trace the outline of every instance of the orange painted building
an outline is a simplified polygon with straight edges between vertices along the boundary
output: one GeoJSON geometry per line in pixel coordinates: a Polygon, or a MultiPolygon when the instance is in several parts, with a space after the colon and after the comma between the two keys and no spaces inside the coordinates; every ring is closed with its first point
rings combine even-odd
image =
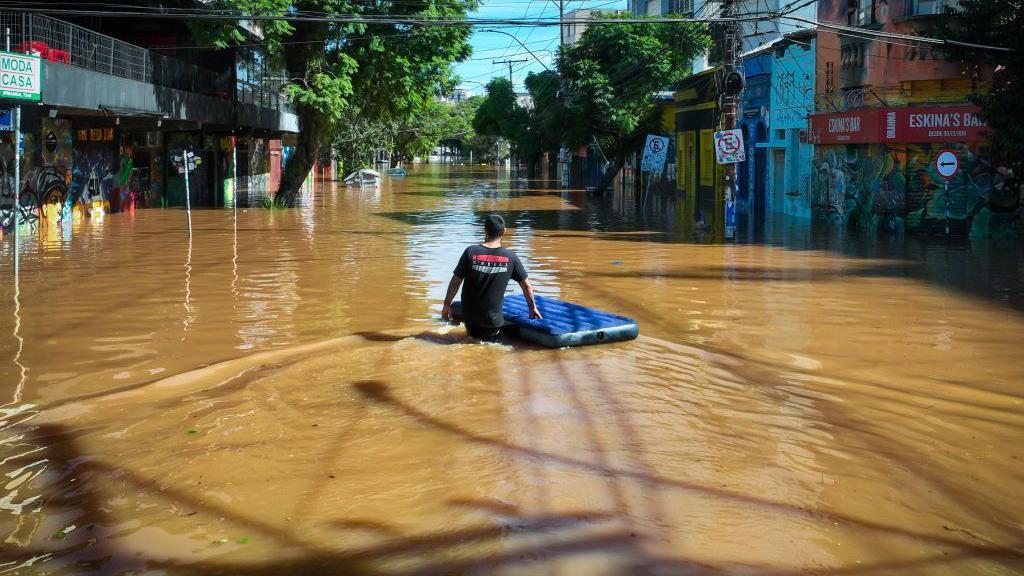
{"type": "Polygon", "coordinates": [[[812,206],[815,216],[844,227],[889,231],[981,236],[1024,233],[1017,215],[1021,199],[1005,184],[1006,170],[987,161],[984,125],[968,98],[985,90],[990,74],[971,75],[964,64],[950,59],[937,42],[878,36],[877,32],[933,37],[945,3],[941,0],[819,0],[815,90],[815,115],[810,119],[809,136],[815,144],[812,179],[812,206]],[[961,168],[949,181],[937,172],[935,161],[942,150],[954,150],[961,168]]]}

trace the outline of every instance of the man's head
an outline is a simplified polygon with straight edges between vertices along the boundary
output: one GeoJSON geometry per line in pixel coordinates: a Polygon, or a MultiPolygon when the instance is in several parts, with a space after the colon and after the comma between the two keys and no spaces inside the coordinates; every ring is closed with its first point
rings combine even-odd
{"type": "Polygon", "coordinates": [[[492,240],[500,238],[504,235],[505,229],[505,221],[500,215],[492,214],[487,217],[484,223],[485,233],[488,240],[492,240]]]}

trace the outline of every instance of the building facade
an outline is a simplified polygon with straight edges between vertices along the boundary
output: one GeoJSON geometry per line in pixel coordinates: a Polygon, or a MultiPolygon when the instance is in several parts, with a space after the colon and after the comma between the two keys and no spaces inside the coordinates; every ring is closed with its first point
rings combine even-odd
{"type": "Polygon", "coordinates": [[[770,96],[772,89],[772,56],[766,47],[743,58],[744,73],[746,82],[736,127],[743,130],[746,160],[737,166],[736,204],[738,221],[741,226],[745,223],[752,227],[763,226],[770,211],[767,181],[767,151],[770,96]]]}
{"type": "MultiPolygon", "coordinates": [[[[60,224],[138,208],[185,205],[185,181],[174,160],[187,150],[201,160],[189,176],[189,202],[193,207],[231,205],[239,195],[268,194],[271,165],[269,143],[298,130],[298,122],[280,93],[280,82],[269,81],[270,69],[257,48],[211,51],[190,55],[191,33],[183,23],[167,20],[142,21],[92,17],[82,22],[53,18],[43,14],[0,11],[0,21],[10,33],[11,50],[40,56],[41,92],[39,101],[21,105],[23,150],[20,168],[20,223],[60,224]],[[129,38],[148,45],[130,43],[129,38]]],[[[15,138],[9,122],[0,134],[0,208],[6,229],[13,223],[15,138]]],[[[0,103],[8,109],[18,103],[8,100],[0,103]]],[[[258,46],[259,38],[253,34],[251,45],[258,46]]]]}
{"type": "MultiPolygon", "coordinates": [[[[815,112],[808,132],[815,144],[812,182],[814,215],[838,225],[873,230],[969,236],[1018,236],[1024,229],[1018,215],[1021,204],[1018,192],[1008,185],[1006,168],[992,164],[986,152],[985,129],[968,97],[984,89],[986,76],[968,74],[965,66],[949,58],[937,44],[918,41],[895,41],[823,27],[818,32],[815,112]],[[950,178],[943,177],[936,162],[941,152],[948,150],[957,156],[960,169],[950,178]]],[[[819,2],[819,21],[880,31],[932,36],[945,3],[934,1],[823,0],[819,2]]]]}
{"type": "Polygon", "coordinates": [[[769,214],[783,214],[784,218],[806,220],[811,217],[811,182],[814,145],[808,141],[808,118],[814,111],[815,49],[816,35],[813,30],[802,30],[785,35],[771,52],[772,62],[771,89],[769,111],[767,153],[767,183],[770,209],[769,214]]]}

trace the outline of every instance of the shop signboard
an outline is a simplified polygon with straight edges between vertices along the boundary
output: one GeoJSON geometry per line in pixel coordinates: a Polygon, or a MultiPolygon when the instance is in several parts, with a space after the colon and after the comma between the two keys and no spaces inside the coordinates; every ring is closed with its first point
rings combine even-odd
{"type": "Polygon", "coordinates": [[[809,117],[811,141],[817,144],[846,144],[878,142],[878,109],[868,109],[837,113],[813,115],[809,117]]]}
{"type": "Polygon", "coordinates": [[[41,60],[39,56],[0,51],[0,97],[12,99],[32,101],[39,101],[41,97],[41,60]]]}
{"type": "Polygon", "coordinates": [[[818,144],[965,142],[980,142],[985,140],[987,127],[981,118],[977,106],[946,106],[875,108],[835,113],[813,115],[809,117],[811,141],[818,144]]]}

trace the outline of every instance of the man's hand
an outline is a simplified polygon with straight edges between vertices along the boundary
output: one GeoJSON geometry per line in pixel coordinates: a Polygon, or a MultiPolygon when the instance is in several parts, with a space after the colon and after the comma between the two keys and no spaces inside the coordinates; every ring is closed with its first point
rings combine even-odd
{"type": "Polygon", "coordinates": [[[459,276],[453,275],[448,287],[445,299],[444,298],[441,316],[446,321],[458,325],[459,322],[454,319],[451,309],[451,304],[458,292],[463,280],[459,276]]]}
{"type": "Polygon", "coordinates": [[[530,310],[529,317],[532,319],[542,319],[543,317],[540,312],[538,308],[536,306],[532,306],[530,310]]]}
{"type": "Polygon", "coordinates": [[[443,320],[457,326],[459,322],[454,316],[452,312],[450,304],[445,303],[442,307],[441,316],[443,320]]]}

